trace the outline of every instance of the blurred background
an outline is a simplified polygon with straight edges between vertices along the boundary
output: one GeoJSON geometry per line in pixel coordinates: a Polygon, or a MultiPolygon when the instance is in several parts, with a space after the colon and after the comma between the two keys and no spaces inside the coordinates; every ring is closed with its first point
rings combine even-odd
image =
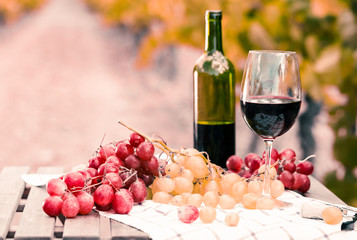
{"type": "MultiPolygon", "coordinates": [[[[68,169],[76,165],[86,163],[104,138],[104,143],[128,138],[130,131],[118,124],[119,120],[147,135],[159,134],[172,147],[191,147],[193,143],[192,70],[196,60],[204,50],[204,14],[207,9],[222,9],[223,45],[226,56],[234,63],[237,73],[237,102],[242,72],[248,51],[252,49],[268,49],[291,50],[298,52],[304,93],[304,99],[298,120],[289,132],[276,140],[274,146],[279,152],[286,148],[294,148],[300,160],[315,153],[313,160],[315,168],[314,175],[348,204],[357,206],[357,4],[356,0],[214,0],[208,1],[193,0],[0,0],[0,168],[9,165],[30,165],[33,172],[40,166],[62,166],[68,169]]],[[[249,152],[263,153],[263,143],[243,122],[237,103],[237,154],[243,158],[249,152]]]]}

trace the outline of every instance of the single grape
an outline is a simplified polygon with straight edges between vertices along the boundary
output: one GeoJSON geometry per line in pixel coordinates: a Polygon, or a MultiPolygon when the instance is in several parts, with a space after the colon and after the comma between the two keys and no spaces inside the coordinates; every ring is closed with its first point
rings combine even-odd
{"type": "Polygon", "coordinates": [[[131,192],[133,197],[133,201],[136,203],[140,203],[144,201],[147,195],[147,190],[144,181],[140,179],[138,179],[130,185],[129,190],[131,192]]]}
{"type": "Polygon", "coordinates": [[[272,197],[275,198],[276,198],[282,195],[285,189],[284,190],[284,185],[281,181],[276,179],[276,180],[271,181],[270,184],[270,192],[272,197]]]}
{"type": "Polygon", "coordinates": [[[106,161],[106,164],[111,163],[115,165],[118,169],[123,166],[124,166],[124,162],[119,158],[118,157],[113,155],[113,156],[108,157],[106,161]]]}
{"type": "Polygon", "coordinates": [[[43,210],[48,216],[55,217],[61,214],[61,212],[63,201],[60,197],[54,195],[46,198],[43,203],[42,208],[43,210]]]}
{"type": "Polygon", "coordinates": [[[236,183],[241,180],[241,178],[238,174],[231,172],[233,173],[228,173],[223,176],[220,183],[220,187],[222,188],[224,194],[226,194],[230,195],[231,193],[232,186],[236,183]]]}
{"type": "Polygon", "coordinates": [[[157,184],[159,191],[161,191],[169,193],[173,191],[174,191],[175,187],[175,181],[173,179],[166,177],[162,177],[164,178],[158,178],[157,183],[157,184]]]}
{"type": "Polygon", "coordinates": [[[100,185],[95,191],[93,195],[94,199],[94,202],[98,205],[103,206],[108,205],[112,202],[114,194],[114,191],[112,187],[106,184],[102,184],[104,185],[100,185]]]}
{"type": "Polygon", "coordinates": [[[125,167],[129,168],[130,170],[131,168],[137,170],[141,167],[141,163],[139,157],[135,156],[137,155],[132,154],[130,155],[125,158],[124,163],[125,167]]]}
{"type": "Polygon", "coordinates": [[[194,180],[194,176],[191,170],[187,169],[183,169],[179,174],[179,176],[187,178],[188,180],[192,182],[194,180]]]}
{"type": "Polygon", "coordinates": [[[138,134],[139,133],[134,132],[132,133],[131,133],[129,137],[129,141],[130,145],[134,147],[134,148],[138,147],[141,143],[145,141],[145,138],[138,134]]]}
{"type": "Polygon", "coordinates": [[[178,177],[174,178],[175,183],[175,187],[174,191],[178,194],[187,193],[192,193],[193,189],[193,183],[187,179],[183,177],[178,177]]]}
{"type": "Polygon", "coordinates": [[[155,150],[155,149],[154,145],[150,142],[142,142],[138,147],[136,152],[138,157],[142,160],[144,161],[148,161],[153,157],[155,150]]]}
{"type": "Polygon", "coordinates": [[[293,174],[291,172],[287,171],[283,171],[279,176],[279,180],[283,183],[285,188],[289,188],[290,189],[292,188],[294,184],[294,179],[295,181],[293,174]]]}
{"type": "Polygon", "coordinates": [[[294,150],[287,148],[288,149],[284,149],[279,155],[279,157],[282,161],[286,160],[284,161],[290,161],[294,162],[296,157],[296,154],[294,150]]]}
{"type": "Polygon", "coordinates": [[[88,160],[88,167],[98,169],[98,168],[103,162],[98,158],[100,157],[94,157],[88,160]]]}
{"type": "Polygon", "coordinates": [[[178,210],[178,216],[181,221],[185,223],[191,223],[195,221],[199,216],[199,212],[197,208],[198,207],[196,207],[192,205],[183,205],[185,206],[181,206],[178,210]]]}
{"type": "Polygon", "coordinates": [[[302,181],[302,182],[299,188],[298,187],[298,191],[301,191],[299,192],[303,193],[307,192],[310,188],[310,183],[311,185],[309,177],[307,175],[301,174],[300,177],[302,181]]]}
{"type": "Polygon", "coordinates": [[[169,177],[174,178],[178,176],[179,176],[180,172],[180,168],[181,168],[179,164],[175,163],[170,163],[165,167],[165,171],[166,175],[171,176],[169,177]]]}
{"type": "Polygon", "coordinates": [[[65,192],[67,188],[67,187],[66,183],[62,180],[58,178],[54,178],[54,179],[49,180],[46,187],[48,194],[52,196],[62,196],[65,192]]]}
{"type": "Polygon", "coordinates": [[[285,171],[289,171],[290,173],[294,173],[296,170],[296,166],[294,162],[290,161],[289,161],[285,163],[283,167],[283,168],[285,171]]]}
{"type": "Polygon", "coordinates": [[[134,154],[134,148],[130,144],[123,142],[119,142],[116,147],[115,152],[115,154],[119,159],[124,160],[130,155],[134,154]]]}
{"type": "Polygon", "coordinates": [[[231,195],[235,200],[237,203],[241,202],[244,194],[247,193],[247,185],[248,185],[246,181],[239,181],[232,186],[231,195]]]}
{"type": "Polygon", "coordinates": [[[146,171],[154,175],[154,176],[158,176],[159,174],[159,163],[156,157],[154,156],[149,160],[145,161],[141,161],[141,167],[146,171]]]}
{"type": "Polygon", "coordinates": [[[98,169],[98,176],[103,176],[108,173],[119,173],[119,169],[115,164],[111,163],[105,163],[101,165],[98,169]]]}
{"type": "Polygon", "coordinates": [[[261,164],[262,161],[260,157],[256,157],[252,159],[251,160],[249,165],[249,169],[252,173],[256,170],[260,168],[261,164]]]}
{"type": "Polygon", "coordinates": [[[77,198],[75,197],[70,197],[65,200],[64,201],[62,205],[61,211],[63,215],[67,218],[72,218],[78,215],[80,208],[80,206],[77,198]]]}
{"type": "Polygon", "coordinates": [[[226,194],[222,194],[224,195],[220,196],[219,201],[219,206],[223,209],[230,209],[234,208],[234,207],[236,204],[235,199],[231,196],[226,194]]]}
{"type": "Polygon", "coordinates": [[[270,198],[265,197],[261,197],[257,199],[256,206],[257,209],[268,210],[274,209],[275,205],[274,200],[270,198]]]}
{"type": "Polygon", "coordinates": [[[343,215],[340,209],[339,209],[335,207],[326,207],[322,212],[322,217],[325,223],[332,225],[335,225],[340,223],[343,219],[343,215]]]}
{"type": "Polygon", "coordinates": [[[126,189],[122,188],[114,194],[112,203],[112,207],[115,211],[116,213],[121,214],[125,214],[129,213],[133,206],[134,202],[133,198],[130,192],[126,189]]]}
{"type": "Polygon", "coordinates": [[[232,171],[235,172],[239,172],[241,169],[243,165],[243,161],[240,157],[236,155],[233,155],[229,157],[226,162],[227,169],[232,171]]]}
{"type": "Polygon", "coordinates": [[[101,162],[102,165],[106,160],[109,157],[115,155],[115,146],[112,144],[108,144],[104,146],[99,148],[98,154],[98,158],[101,162]]]}
{"type": "Polygon", "coordinates": [[[303,174],[308,175],[312,174],[314,169],[313,164],[309,161],[304,161],[299,163],[298,163],[296,167],[296,171],[299,173],[303,174]]]}
{"type": "Polygon", "coordinates": [[[301,186],[303,182],[303,180],[301,176],[302,176],[302,174],[295,172],[293,174],[294,179],[294,183],[292,187],[291,186],[291,190],[298,190],[301,186]]]}
{"type": "Polygon", "coordinates": [[[244,159],[244,163],[247,168],[249,168],[251,160],[254,158],[258,157],[260,156],[255,153],[250,153],[246,155],[244,159]]]}
{"type": "Polygon", "coordinates": [[[249,182],[247,186],[247,192],[250,193],[254,193],[259,196],[262,194],[263,186],[263,182],[259,180],[253,180],[249,182]]]}
{"type": "Polygon", "coordinates": [[[175,195],[175,197],[174,195],[170,201],[171,204],[175,206],[182,206],[186,204],[185,198],[181,195],[175,195]]]}
{"type": "Polygon", "coordinates": [[[171,199],[171,195],[169,193],[165,192],[162,192],[160,191],[153,194],[153,201],[157,203],[161,203],[166,204],[170,203],[171,199]]]}
{"type": "Polygon", "coordinates": [[[66,183],[67,187],[70,191],[73,190],[79,190],[83,188],[84,187],[85,179],[83,175],[80,172],[76,171],[77,172],[73,172],[67,173],[64,177],[64,182],[66,183]]]}
{"type": "Polygon", "coordinates": [[[86,215],[90,213],[93,208],[94,204],[94,199],[92,195],[84,191],[81,191],[76,194],[76,196],[80,207],[79,212],[79,214],[84,215],[86,215]]]}
{"type": "Polygon", "coordinates": [[[190,195],[187,200],[187,204],[195,206],[198,208],[200,207],[203,201],[203,198],[201,194],[197,193],[190,195]]]}
{"type": "Polygon", "coordinates": [[[136,180],[136,176],[137,177],[135,172],[131,171],[122,171],[124,172],[120,172],[119,175],[123,181],[123,187],[127,189],[129,188],[132,183],[136,180]]]}
{"type": "Polygon", "coordinates": [[[206,192],[203,196],[203,201],[205,205],[206,206],[216,208],[219,202],[219,196],[217,192],[208,191],[210,192],[206,192]]]}
{"type": "Polygon", "coordinates": [[[211,191],[217,193],[220,191],[220,187],[218,183],[214,180],[209,180],[211,181],[208,181],[204,188],[205,192],[209,192],[211,191]]]}
{"type": "Polygon", "coordinates": [[[216,209],[212,207],[209,207],[205,206],[207,207],[202,207],[199,212],[199,216],[201,221],[204,223],[212,223],[216,218],[216,209]]]}
{"type": "Polygon", "coordinates": [[[123,181],[119,175],[118,173],[107,173],[105,176],[105,177],[102,182],[102,184],[106,184],[110,185],[116,189],[118,190],[119,189],[123,186],[123,181]]]}
{"type": "Polygon", "coordinates": [[[228,226],[237,226],[238,223],[240,219],[238,213],[232,212],[230,213],[228,213],[225,217],[225,224],[228,226]]]}
{"type": "Polygon", "coordinates": [[[256,209],[256,204],[258,199],[258,195],[254,193],[248,193],[244,194],[242,201],[242,205],[247,209],[256,209]]]}
{"type": "Polygon", "coordinates": [[[192,171],[193,174],[195,178],[202,178],[206,177],[209,173],[209,171],[206,163],[202,157],[200,156],[191,156],[190,158],[186,160],[186,168],[192,171]]]}

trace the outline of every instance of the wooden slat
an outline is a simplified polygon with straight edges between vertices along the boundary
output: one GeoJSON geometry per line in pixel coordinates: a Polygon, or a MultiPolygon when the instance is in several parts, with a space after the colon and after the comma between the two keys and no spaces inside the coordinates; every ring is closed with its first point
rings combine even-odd
{"type": "Polygon", "coordinates": [[[99,239],[100,237],[100,221],[99,214],[93,210],[87,215],[78,215],[74,218],[67,218],[65,221],[63,235],[63,239],[85,239],[89,240],[94,239],[92,240],[99,239]]]}
{"type": "Polygon", "coordinates": [[[115,221],[116,220],[111,220],[111,227],[112,239],[124,239],[122,240],[128,239],[126,240],[133,239],[152,239],[147,234],[137,229],[119,222],[115,221]]]}
{"type": "Polygon", "coordinates": [[[21,178],[21,174],[25,174],[29,172],[30,168],[28,167],[5,167],[2,171],[0,175],[0,200],[1,198],[0,205],[0,240],[5,239],[10,227],[10,225],[17,208],[25,187],[25,184],[21,178]]]}
{"type": "MultiPolygon", "coordinates": [[[[15,234],[15,239],[53,239],[54,234],[55,217],[50,217],[45,214],[42,209],[42,205],[43,201],[48,195],[45,187],[32,187],[29,193],[25,208],[18,227],[15,234]]],[[[44,168],[39,168],[38,173],[41,174],[57,174],[63,172],[63,168],[43,167],[44,168]]]]}

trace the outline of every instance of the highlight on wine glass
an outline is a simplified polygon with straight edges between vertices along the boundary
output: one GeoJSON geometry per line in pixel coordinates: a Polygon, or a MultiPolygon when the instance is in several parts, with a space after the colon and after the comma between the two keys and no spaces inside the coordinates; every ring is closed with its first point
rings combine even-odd
{"type": "Polygon", "coordinates": [[[269,171],[271,163],[271,152],[274,139],[286,133],[293,125],[298,115],[301,104],[302,93],[299,66],[297,55],[295,52],[289,51],[263,50],[251,50],[248,55],[243,75],[241,90],[240,101],[243,118],[249,128],[261,137],[265,143],[266,148],[265,173],[263,186],[263,196],[270,197],[270,180],[269,171]]]}

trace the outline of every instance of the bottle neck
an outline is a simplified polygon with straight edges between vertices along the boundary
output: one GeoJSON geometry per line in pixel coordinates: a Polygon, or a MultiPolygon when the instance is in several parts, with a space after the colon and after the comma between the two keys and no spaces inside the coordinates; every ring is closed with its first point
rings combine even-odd
{"type": "Polygon", "coordinates": [[[213,19],[207,18],[206,20],[205,39],[205,50],[206,52],[215,51],[219,51],[223,53],[222,42],[222,40],[221,19],[213,19]]]}

